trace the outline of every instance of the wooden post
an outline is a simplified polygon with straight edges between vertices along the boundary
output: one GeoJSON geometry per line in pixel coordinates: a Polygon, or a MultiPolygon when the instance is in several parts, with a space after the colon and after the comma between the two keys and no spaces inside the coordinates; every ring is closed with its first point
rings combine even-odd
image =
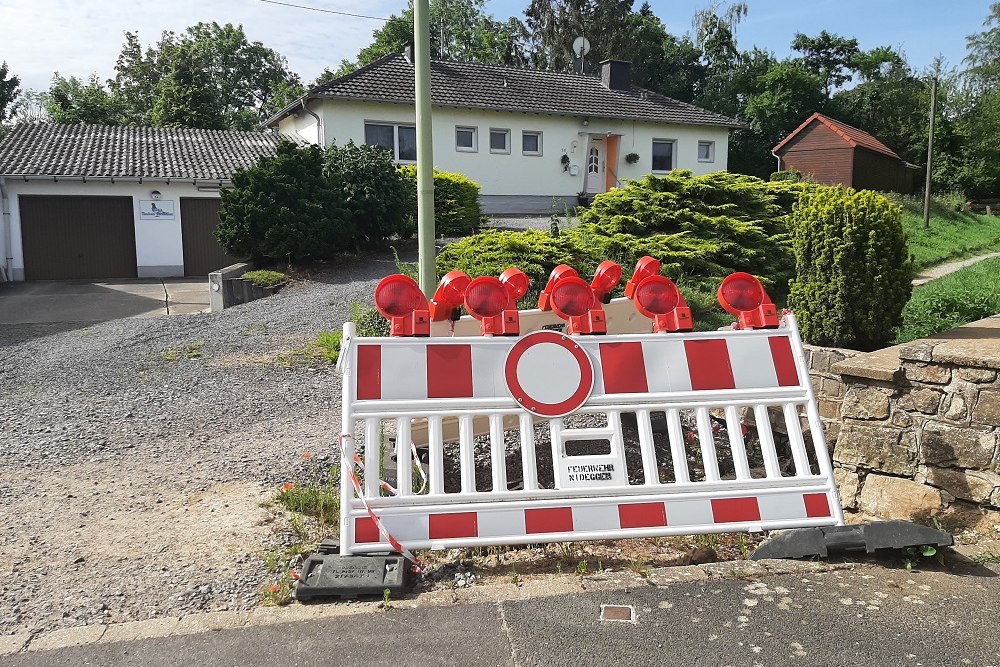
{"type": "Polygon", "coordinates": [[[937,79],[935,76],[932,80],[930,112],[929,113],[929,128],[926,171],[924,201],[923,218],[923,228],[928,229],[929,225],[931,194],[932,176],[933,148],[935,126],[937,79]]]}

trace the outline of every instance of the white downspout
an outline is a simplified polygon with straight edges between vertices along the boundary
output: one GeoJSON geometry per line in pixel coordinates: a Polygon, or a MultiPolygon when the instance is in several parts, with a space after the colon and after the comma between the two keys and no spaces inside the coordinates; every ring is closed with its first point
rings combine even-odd
{"type": "Polygon", "coordinates": [[[306,98],[303,98],[301,102],[302,109],[317,120],[317,135],[320,147],[326,149],[325,136],[325,129],[323,125],[321,117],[307,107],[306,98]]]}
{"type": "Polygon", "coordinates": [[[774,150],[771,150],[771,155],[777,159],[777,171],[782,171],[781,158],[774,150]]]}
{"type": "Polygon", "coordinates": [[[0,281],[13,281],[13,264],[12,231],[9,199],[5,179],[0,175],[0,211],[2,211],[2,230],[4,242],[5,256],[3,265],[0,265],[0,281]]]}

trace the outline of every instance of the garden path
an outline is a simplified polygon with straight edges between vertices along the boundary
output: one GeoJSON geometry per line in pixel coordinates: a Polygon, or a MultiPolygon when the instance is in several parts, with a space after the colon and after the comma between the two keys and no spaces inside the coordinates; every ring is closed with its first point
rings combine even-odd
{"type": "Polygon", "coordinates": [[[927,268],[919,272],[912,282],[914,286],[922,285],[933,280],[958,271],[978,263],[982,261],[996,257],[1000,257],[1000,252],[994,252],[965,259],[941,264],[927,268]]]}

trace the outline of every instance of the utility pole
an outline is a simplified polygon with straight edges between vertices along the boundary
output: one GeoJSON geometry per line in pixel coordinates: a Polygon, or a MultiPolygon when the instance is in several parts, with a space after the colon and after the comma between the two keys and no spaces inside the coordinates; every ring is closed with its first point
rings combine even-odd
{"type": "Polygon", "coordinates": [[[923,228],[928,229],[929,225],[931,194],[932,176],[933,150],[935,127],[937,87],[937,80],[936,76],[932,78],[930,111],[929,116],[929,128],[926,167],[923,219],[923,228]]]}
{"type": "Polygon", "coordinates": [[[420,288],[428,298],[432,297],[436,282],[435,251],[434,191],[432,141],[432,117],[430,68],[429,0],[415,0],[413,4],[414,10],[414,34],[415,96],[417,155],[417,215],[418,237],[418,272],[420,288]]]}

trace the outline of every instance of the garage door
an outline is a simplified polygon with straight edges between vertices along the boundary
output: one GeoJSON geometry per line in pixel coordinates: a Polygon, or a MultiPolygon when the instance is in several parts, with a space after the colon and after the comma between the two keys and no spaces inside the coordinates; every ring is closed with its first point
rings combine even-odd
{"type": "Polygon", "coordinates": [[[180,202],[184,264],[184,276],[205,276],[209,273],[243,260],[227,255],[213,234],[219,223],[219,213],[221,206],[221,199],[211,198],[181,198],[180,202]]]}
{"type": "Polygon", "coordinates": [[[19,197],[22,242],[26,280],[110,279],[137,278],[137,270],[133,203],[131,197],[75,196],[23,196],[19,197]]]}

